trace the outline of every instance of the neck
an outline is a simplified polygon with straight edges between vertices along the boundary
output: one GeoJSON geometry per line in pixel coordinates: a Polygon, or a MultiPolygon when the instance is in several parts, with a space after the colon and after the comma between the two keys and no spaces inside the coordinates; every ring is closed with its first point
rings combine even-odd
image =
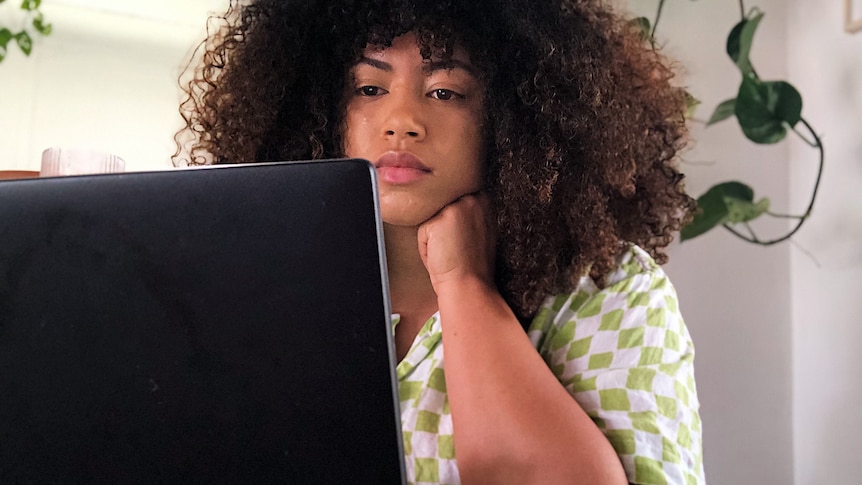
{"type": "Polygon", "coordinates": [[[417,238],[418,228],[384,224],[384,233],[391,300],[393,312],[408,315],[422,314],[430,312],[427,316],[436,311],[437,301],[428,273],[419,255],[417,238]]]}

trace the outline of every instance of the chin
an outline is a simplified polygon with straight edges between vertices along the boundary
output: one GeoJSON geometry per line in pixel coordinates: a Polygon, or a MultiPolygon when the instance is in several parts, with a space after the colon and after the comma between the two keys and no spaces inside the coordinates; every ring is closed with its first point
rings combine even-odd
{"type": "Polygon", "coordinates": [[[436,214],[441,208],[423,208],[419,210],[415,207],[410,208],[402,206],[396,207],[386,207],[386,205],[381,205],[381,217],[383,222],[389,225],[405,227],[417,227],[425,222],[436,214]]]}
{"type": "Polygon", "coordinates": [[[383,223],[391,226],[408,227],[417,227],[419,226],[430,218],[412,217],[408,215],[392,215],[388,216],[385,212],[382,215],[382,219],[383,223]]]}

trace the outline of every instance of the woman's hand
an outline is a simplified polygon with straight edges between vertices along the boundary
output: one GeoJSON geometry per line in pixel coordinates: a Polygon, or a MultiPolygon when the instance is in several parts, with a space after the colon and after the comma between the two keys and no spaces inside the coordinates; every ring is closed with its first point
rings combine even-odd
{"type": "Polygon", "coordinates": [[[490,201],[487,195],[481,193],[465,195],[443,208],[434,216],[419,227],[418,234],[418,247],[421,258],[428,272],[435,291],[439,294],[442,286],[471,279],[477,279],[489,286],[494,286],[495,234],[490,201]]]}

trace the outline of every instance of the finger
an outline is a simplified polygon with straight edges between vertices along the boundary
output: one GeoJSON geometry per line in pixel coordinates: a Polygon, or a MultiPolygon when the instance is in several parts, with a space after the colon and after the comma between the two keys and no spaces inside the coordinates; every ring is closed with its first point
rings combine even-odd
{"type": "Polygon", "coordinates": [[[421,261],[427,268],[428,262],[428,240],[429,236],[428,229],[428,220],[426,222],[420,225],[418,229],[417,237],[418,249],[421,261]]]}

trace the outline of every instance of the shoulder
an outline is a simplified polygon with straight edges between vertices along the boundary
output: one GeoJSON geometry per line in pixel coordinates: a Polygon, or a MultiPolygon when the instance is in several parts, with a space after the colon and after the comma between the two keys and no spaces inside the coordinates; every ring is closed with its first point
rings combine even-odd
{"type": "Polygon", "coordinates": [[[607,276],[607,285],[601,289],[589,278],[583,277],[573,292],[548,298],[532,323],[528,332],[531,340],[555,376],[604,433],[618,453],[631,483],[703,483],[703,476],[699,408],[693,369],[694,347],[679,311],[675,290],[662,269],[640,248],[632,245],[620,258],[617,267],[607,276]]]}
{"type": "Polygon", "coordinates": [[[626,250],[620,255],[616,269],[608,276],[608,284],[613,285],[630,278],[651,273],[656,273],[665,276],[661,268],[645,250],[638,246],[633,244],[628,244],[626,250]]]}
{"type": "Polygon", "coordinates": [[[573,291],[548,297],[542,305],[531,323],[528,332],[535,346],[540,349],[548,344],[548,340],[571,339],[576,326],[580,327],[579,334],[586,335],[601,330],[618,330],[648,326],[659,328],[667,328],[679,331],[682,323],[675,289],[665,273],[646,251],[635,245],[630,245],[619,257],[617,266],[605,277],[606,285],[600,289],[591,277],[583,276],[573,291]]]}

